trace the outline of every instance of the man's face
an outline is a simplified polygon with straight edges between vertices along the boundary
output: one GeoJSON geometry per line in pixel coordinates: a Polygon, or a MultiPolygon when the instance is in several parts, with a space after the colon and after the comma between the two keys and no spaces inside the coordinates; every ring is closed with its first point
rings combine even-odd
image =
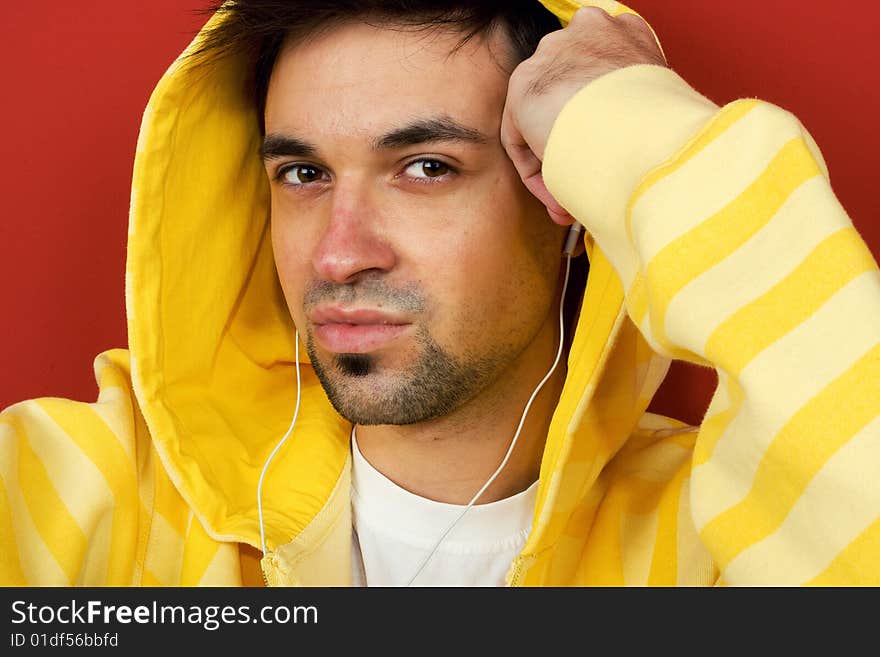
{"type": "Polygon", "coordinates": [[[354,22],[338,26],[312,40],[283,49],[273,71],[266,100],[264,157],[271,184],[271,229],[276,266],[290,312],[306,344],[313,366],[336,409],[350,421],[362,424],[409,424],[439,417],[502,389],[505,377],[541,370],[534,383],[549,366],[547,345],[554,344],[563,229],[550,221],[541,203],[526,190],[500,143],[499,130],[509,77],[497,64],[506,52],[498,34],[490,50],[487,41],[476,38],[450,55],[461,35],[380,28],[354,22]]]}

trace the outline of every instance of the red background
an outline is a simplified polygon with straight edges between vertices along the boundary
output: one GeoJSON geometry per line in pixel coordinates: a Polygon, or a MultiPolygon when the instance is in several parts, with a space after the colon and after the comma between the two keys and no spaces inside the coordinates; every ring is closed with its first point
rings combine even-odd
{"type": "MultiPolygon", "coordinates": [[[[76,3],[57,1],[17,3],[5,8],[0,30],[3,95],[0,112],[4,135],[0,143],[0,213],[0,299],[0,408],[26,398],[49,395],[92,401],[96,395],[91,362],[99,351],[127,345],[124,306],[125,241],[131,167],[141,114],[155,83],[205,20],[201,0],[152,0],[145,2],[94,0],[76,3]]],[[[745,96],[766,99],[794,112],[813,134],[829,164],[833,187],[877,258],[880,253],[880,222],[874,177],[880,168],[880,74],[876,28],[880,11],[873,0],[852,0],[839,12],[831,4],[770,0],[709,3],[695,0],[630,0],[659,33],[671,65],[699,90],[720,104],[745,96]]],[[[677,363],[652,404],[653,410],[698,423],[714,385],[714,373],[677,363]]]]}

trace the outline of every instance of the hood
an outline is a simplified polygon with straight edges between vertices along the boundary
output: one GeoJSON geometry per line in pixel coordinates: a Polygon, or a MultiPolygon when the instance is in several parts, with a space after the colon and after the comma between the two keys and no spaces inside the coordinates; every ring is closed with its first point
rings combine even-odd
{"type": "MultiPolygon", "coordinates": [[[[134,166],[126,276],[126,299],[134,391],[164,467],[209,534],[216,539],[241,541],[260,548],[256,490],[262,467],[291,422],[296,396],[294,328],[275,272],[270,239],[268,182],[258,152],[261,139],[256,113],[242,89],[247,70],[244,60],[228,56],[211,67],[188,67],[183,58],[204,39],[205,29],[159,81],[144,114],[134,166]]],[[[664,375],[668,363],[655,356],[625,315],[621,282],[606,258],[586,235],[590,271],[568,361],[568,377],[551,424],[541,468],[535,527],[523,554],[534,554],[555,543],[578,513],[596,476],[629,436],[664,375]]],[[[350,425],[332,409],[301,348],[302,404],[294,432],[272,464],[262,491],[267,546],[271,549],[297,535],[325,504],[347,462],[350,425]]],[[[565,24],[580,5],[569,0],[547,0],[542,3],[565,24]]],[[[629,10],[615,2],[594,3],[614,14],[629,10]]],[[[206,24],[206,30],[223,17],[218,13],[206,24]]]]}

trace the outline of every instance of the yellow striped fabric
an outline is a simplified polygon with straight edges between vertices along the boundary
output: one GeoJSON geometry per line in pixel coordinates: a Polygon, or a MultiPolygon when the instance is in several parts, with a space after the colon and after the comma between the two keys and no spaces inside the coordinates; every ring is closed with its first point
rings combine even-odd
{"type": "Polygon", "coordinates": [[[880,278],[875,260],[834,195],[814,141],[794,116],[770,104],[748,99],[710,110],[673,72],[657,67],[633,67],[613,73],[578,93],[565,107],[548,142],[544,171],[549,190],[587,227],[625,282],[628,315],[659,354],[717,368],[720,384],[698,433],[689,480],[682,470],[655,492],[643,478],[607,495],[592,531],[605,522],[642,557],[635,560],[612,546],[600,551],[615,582],[644,581],[648,555],[656,561],[673,552],[659,521],[644,508],[615,509],[616,498],[632,495],[662,507],[661,491],[689,488],[693,523],[725,585],[877,583],[880,572],[876,525],[880,516],[880,480],[872,475],[880,458],[880,278]],[[643,143],[652,157],[652,133],[678,132],[681,147],[669,148],[664,159],[646,159],[636,146],[643,143]],[[614,204],[596,202],[614,175],[633,186],[614,204]],[[706,122],[695,131],[687,107],[706,122]],[[680,118],[664,109],[676,103],[685,107],[680,118]],[[644,110],[623,111],[620,99],[644,110]]]}
{"type": "Polygon", "coordinates": [[[177,492],[151,444],[149,434],[133,404],[126,351],[114,350],[100,355],[94,363],[101,392],[97,403],[89,404],[51,398],[26,401],[5,409],[0,418],[0,581],[4,585],[101,586],[242,585],[238,543],[221,543],[208,536],[177,492]]]}

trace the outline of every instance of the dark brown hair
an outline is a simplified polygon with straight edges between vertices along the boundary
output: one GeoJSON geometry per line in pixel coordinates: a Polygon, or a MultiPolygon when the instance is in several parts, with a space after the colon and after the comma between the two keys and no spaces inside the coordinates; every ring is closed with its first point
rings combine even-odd
{"type": "Polygon", "coordinates": [[[248,80],[262,130],[266,96],[273,66],[283,44],[289,40],[296,43],[341,23],[356,20],[378,25],[420,30],[446,30],[463,34],[453,53],[477,35],[490,36],[496,29],[503,28],[508,40],[507,70],[511,71],[520,62],[532,55],[543,35],[561,28],[559,20],[536,0],[235,0],[231,2],[214,2],[210,9],[225,15],[219,26],[207,32],[201,47],[194,55],[198,58],[207,53],[244,55],[251,60],[252,79],[248,80]]]}

